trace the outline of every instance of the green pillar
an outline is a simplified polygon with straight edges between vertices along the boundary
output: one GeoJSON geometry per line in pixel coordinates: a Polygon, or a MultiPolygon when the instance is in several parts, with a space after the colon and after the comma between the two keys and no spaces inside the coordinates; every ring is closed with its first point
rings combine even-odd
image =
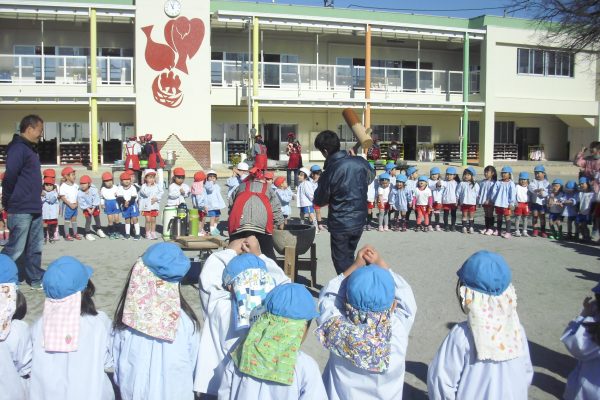
{"type": "Polygon", "coordinates": [[[467,166],[468,142],[468,129],[469,125],[468,112],[468,107],[466,103],[469,101],[469,80],[470,76],[469,72],[469,36],[468,32],[465,32],[463,54],[463,103],[465,103],[463,107],[462,132],[462,165],[467,166]]]}

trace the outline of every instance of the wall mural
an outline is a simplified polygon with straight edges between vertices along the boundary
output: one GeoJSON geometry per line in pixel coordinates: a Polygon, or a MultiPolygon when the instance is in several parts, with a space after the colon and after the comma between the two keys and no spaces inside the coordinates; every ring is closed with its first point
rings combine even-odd
{"type": "Polygon", "coordinates": [[[191,20],[181,15],[176,19],[168,21],[164,28],[164,33],[166,44],[156,42],[152,40],[151,35],[154,25],[145,26],[141,28],[147,39],[145,57],[147,65],[154,70],[159,72],[152,84],[152,91],[155,101],[166,107],[175,108],[182,104],[183,98],[183,92],[181,88],[182,81],[176,70],[188,75],[187,61],[195,56],[201,45],[205,34],[205,26],[202,20],[195,18],[191,20]]]}

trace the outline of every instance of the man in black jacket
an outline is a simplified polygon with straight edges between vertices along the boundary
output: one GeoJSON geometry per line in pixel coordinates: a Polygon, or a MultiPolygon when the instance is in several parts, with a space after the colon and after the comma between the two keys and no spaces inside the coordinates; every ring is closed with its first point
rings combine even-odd
{"type": "Polygon", "coordinates": [[[329,205],[328,216],[328,226],[331,236],[331,253],[334,266],[338,274],[343,273],[354,261],[354,254],[359,241],[362,234],[367,215],[367,195],[368,185],[373,181],[375,174],[366,160],[360,157],[352,156],[345,151],[340,151],[340,140],[335,132],[327,130],[320,133],[315,139],[314,145],[326,158],[324,169],[316,189],[313,202],[318,206],[329,205]]]}
{"type": "Polygon", "coordinates": [[[44,272],[41,266],[41,259],[43,243],[42,207],[41,196],[42,184],[39,155],[37,151],[37,145],[43,133],[43,121],[38,115],[28,115],[21,120],[20,127],[20,135],[15,134],[7,149],[7,156],[5,177],[2,183],[2,204],[8,215],[7,225],[10,232],[9,240],[1,252],[11,258],[18,264],[20,276],[25,273],[32,288],[37,289],[42,289],[41,282],[44,272]]]}

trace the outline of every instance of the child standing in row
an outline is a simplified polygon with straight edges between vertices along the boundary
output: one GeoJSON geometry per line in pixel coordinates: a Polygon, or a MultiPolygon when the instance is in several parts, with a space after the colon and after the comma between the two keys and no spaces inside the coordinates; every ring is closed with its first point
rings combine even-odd
{"type": "Polygon", "coordinates": [[[290,204],[293,198],[293,192],[288,188],[287,182],[285,178],[280,176],[280,177],[275,178],[274,183],[277,188],[275,192],[281,204],[281,208],[284,219],[286,224],[291,213],[291,209],[290,204]]]}
{"type": "Polygon", "coordinates": [[[113,180],[113,175],[109,172],[102,173],[102,186],[100,190],[101,207],[104,211],[107,217],[108,223],[107,230],[109,239],[119,239],[119,212],[120,214],[119,206],[117,202],[117,186],[114,185],[113,180]]]}
{"type": "Polygon", "coordinates": [[[407,179],[406,175],[398,175],[396,179],[396,187],[392,189],[389,202],[390,206],[390,215],[393,210],[394,215],[393,216],[394,223],[392,230],[405,232],[407,229],[407,222],[405,218],[409,202],[412,201],[412,196],[407,191],[405,187],[407,179]]]}
{"type": "Polygon", "coordinates": [[[519,174],[519,183],[516,187],[515,227],[515,236],[520,237],[520,236],[527,237],[529,236],[527,232],[527,225],[529,213],[528,205],[529,195],[529,175],[526,171],[519,174]],[[521,221],[523,225],[523,230],[521,234],[518,226],[521,221]]]}
{"type": "Polygon", "coordinates": [[[106,237],[101,228],[100,215],[100,197],[97,189],[92,185],[92,181],[90,177],[84,174],[80,179],[80,186],[77,199],[77,203],[82,210],[86,221],[85,228],[85,238],[91,241],[95,240],[94,236],[92,235],[91,222],[93,216],[96,228],[96,234],[102,238],[106,237]]]}
{"type": "Polygon", "coordinates": [[[506,166],[501,169],[501,181],[496,182],[492,190],[491,197],[497,216],[497,234],[506,239],[511,238],[511,212],[514,208],[516,200],[516,188],[514,183],[512,180],[512,167],[506,166]],[[502,226],[503,222],[506,222],[506,230],[504,234],[502,234],[502,226]]]}
{"type": "Polygon", "coordinates": [[[377,194],[377,202],[378,206],[379,214],[378,214],[379,226],[378,230],[381,232],[385,231],[389,231],[388,225],[389,223],[389,211],[390,181],[391,177],[388,173],[384,173],[379,176],[379,186],[377,194]]]}
{"type": "Polygon", "coordinates": [[[444,231],[455,231],[457,208],[457,198],[456,193],[458,185],[457,172],[456,167],[449,167],[446,169],[445,180],[440,183],[442,190],[442,208],[444,212],[443,216],[444,224],[444,231]],[[448,219],[449,213],[451,218],[451,225],[448,227],[448,219]]]}
{"type": "Polygon", "coordinates": [[[138,220],[139,215],[138,196],[138,192],[136,188],[132,183],[132,176],[125,172],[120,175],[121,184],[117,189],[117,201],[120,205],[122,215],[125,221],[125,232],[124,239],[127,240],[130,238],[131,226],[133,224],[135,233],[133,237],[134,240],[140,240],[140,226],[138,220]]]}
{"type": "Polygon", "coordinates": [[[579,191],[577,200],[579,207],[577,218],[577,223],[579,228],[579,232],[583,241],[588,242],[591,238],[588,226],[592,223],[592,212],[594,196],[595,194],[590,189],[589,180],[585,177],[581,177],[579,180],[579,191]]]}
{"type": "Polygon", "coordinates": [[[192,204],[194,208],[198,210],[199,218],[199,229],[198,236],[204,236],[208,233],[204,229],[206,213],[207,213],[206,202],[206,192],[204,188],[205,183],[206,179],[206,175],[203,171],[199,171],[194,174],[194,183],[192,184],[191,191],[192,204]]]}
{"type": "Polygon", "coordinates": [[[76,174],[72,167],[65,167],[61,173],[64,181],[59,188],[59,196],[63,204],[62,212],[64,221],[65,240],[70,241],[77,240],[81,240],[82,236],[78,234],[77,223],[78,208],[77,199],[79,188],[77,184],[75,184],[76,174]],[[73,233],[72,237],[69,233],[69,225],[73,233]]]}
{"type": "Polygon", "coordinates": [[[563,183],[562,179],[554,179],[551,186],[551,190],[548,196],[547,205],[548,203],[548,209],[550,216],[550,225],[551,233],[549,237],[551,239],[562,239],[562,223],[564,218],[562,214],[563,212],[562,197],[562,189],[563,183]]]}
{"type": "Polygon", "coordinates": [[[185,203],[185,199],[190,196],[190,187],[184,183],[185,177],[185,171],[182,167],[178,167],[173,169],[173,176],[171,184],[169,185],[169,189],[167,201],[167,206],[173,206],[177,207],[180,203],[185,203]]]}
{"type": "Polygon", "coordinates": [[[494,235],[494,205],[491,199],[491,194],[497,180],[497,175],[495,167],[491,166],[486,166],[484,170],[484,180],[481,181],[480,186],[480,190],[478,196],[478,205],[483,206],[484,213],[485,229],[480,232],[480,233],[488,235],[494,235]]]}
{"type": "Polygon", "coordinates": [[[412,207],[416,210],[417,216],[415,228],[415,233],[420,228],[423,232],[427,232],[429,229],[429,217],[433,200],[432,193],[428,186],[428,177],[424,175],[418,178],[418,188],[413,192],[412,207]],[[424,225],[420,225],[422,221],[424,225]]]}
{"type": "Polygon", "coordinates": [[[163,195],[163,189],[162,184],[156,184],[156,171],[152,169],[146,169],[144,172],[144,183],[141,188],[139,193],[140,197],[140,209],[145,219],[145,223],[146,239],[153,240],[158,240],[158,235],[156,231],[156,219],[159,214],[160,206],[160,202],[163,195]]]}
{"type": "Polygon", "coordinates": [[[55,178],[47,177],[43,179],[42,204],[42,214],[44,234],[44,241],[46,242],[55,243],[55,236],[58,226],[58,216],[60,211],[59,198],[54,179],[55,178]]]}
{"type": "Polygon", "coordinates": [[[440,222],[440,210],[442,210],[442,197],[443,189],[441,184],[440,177],[441,172],[438,167],[434,167],[430,169],[430,177],[428,181],[428,186],[432,192],[433,200],[432,209],[432,213],[434,220],[431,226],[432,230],[441,231],[440,222]],[[435,223],[435,228],[433,228],[433,223],[435,223]]]}
{"type": "Polygon", "coordinates": [[[547,238],[546,229],[546,211],[548,194],[550,185],[546,177],[545,169],[543,165],[539,165],[534,168],[534,179],[529,185],[530,204],[533,217],[532,226],[533,224],[533,229],[532,236],[536,237],[539,234],[542,238],[547,238]]]}
{"type": "MultiPolygon", "coordinates": [[[[407,169],[406,174],[407,175],[406,190],[412,195],[417,188],[418,172],[418,168],[412,166],[407,169]]],[[[406,217],[407,225],[410,219],[410,215],[413,209],[412,197],[406,213],[406,217]]]]}
{"type": "MultiPolygon", "coordinates": [[[[43,170],[42,175],[43,173],[43,179],[47,178],[51,178],[54,183],[57,193],[58,195],[58,191],[59,187],[56,183],[56,172],[53,168],[48,168],[43,170]]],[[[57,221],[56,228],[54,231],[54,241],[56,241],[60,240],[60,235],[58,229],[58,218],[57,216],[57,221]]],[[[58,202],[59,210],[58,215],[60,215],[60,201],[58,202]]],[[[6,235],[8,235],[8,231],[5,231],[6,235]]],[[[1,229],[0,231],[0,238],[1,236],[1,229]]],[[[0,195],[1,193],[1,188],[0,190],[0,195]]],[[[60,195],[59,197],[59,201],[60,199],[60,195]]]]}
{"type": "Polygon", "coordinates": [[[314,186],[309,177],[311,172],[305,168],[301,168],[298,177],[299,183],[297,191],[297,205],[300,209],[300,217],[301,223],[304,223],[306,215],[308,215],[310,224],[313,224],[318,233],[318,227],[313,205],[314,191],[314,186]]]}
{"type": "Polygon", "coordinates": [[[474,220],[477,204],[477,197],[480,190],[479,184],[475,182],[475,177],[476,173],[473,167],[467,167],[463,172],[463,179],[457,189],[457,201],[461,208],[462,218],[462,232],[472,234],[474,233],[474,220]]]}
{"type": "Polygon", "coordinates": [[[207,215],[210,219],[210,234],[215,236],[220,234],[218,227],[219,220],[221,215],[221,209],[225,209],[226,205],[222,196],[220,187],[217,182],[217,173],[213,170],[209,170],[207,173],[207,180],[204,186],[206,193],[207,211],[207,215]]]}
{"type": "MultiPolygon", "coordinates": [[[[368,185],[367,192],[367,218],[365,228],[366,231],[370,231],[373,217],[373,211],[375,207],[378,185],[378,179],[376,175],[372,182],[368,185]]],[[[372,164],[369,164],[372,170],[374,171],[374,168],[372,164]]]]}
{"type": "Polygon", "coordinates": [[[578,232],[577,231],[576,219],[577,215],[577,195],[576,190],[577,186],[577,182],[570,180],[566,183],[565,187],[562,200],[563,208],[563,217],[567,217],[567,240],[571,240],[574,238],[573,233],[573,225],[575,225],[575,235],[577,236],[578,232]]]}

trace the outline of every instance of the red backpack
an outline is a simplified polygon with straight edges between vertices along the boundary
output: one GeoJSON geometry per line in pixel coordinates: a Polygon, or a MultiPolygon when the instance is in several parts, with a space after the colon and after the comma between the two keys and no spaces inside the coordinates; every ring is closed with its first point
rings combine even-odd
{"type": "Polygon", "coordinates": [[[257,196],[262,202],[267,213],[267,225],[265,228],[265,232],[272,235],[274,226],[272,208],[268,198],[267,198],[266,193],[268,185],[264,182],[261,192],[253,192],[250,190],[252,181],[244,182],[246,186],[244,191],[238,192],[231,210],[229,214],[228,227],[228,231],[230,235],[234,234],[240,227],[241,221],[246,203],[252,196],[257,196]]]}

